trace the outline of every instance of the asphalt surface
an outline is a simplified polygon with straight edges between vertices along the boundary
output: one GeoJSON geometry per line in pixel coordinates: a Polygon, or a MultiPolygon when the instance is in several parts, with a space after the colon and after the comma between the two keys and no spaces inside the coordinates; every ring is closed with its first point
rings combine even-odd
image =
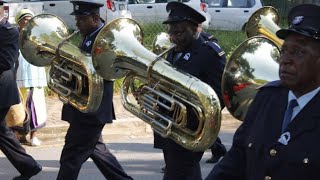
{"type": "MultiPolygon", "coordinates": [[[[106,124],[106,125],[102,133],[104,138],[111,139],[115,139],[125,137],[141,137],[148,136],[152,135],[152,131],[149,125],[138,118],[126,110],[122,105],[120,95],[115,95],[113,100],[115,111],[117,121],[116,119],[112,124],[106,124]]],[[[61,120],[62,102],[56,97],[47,97],[46,99],[47,117],[46,126],[38,130],[37,137],[42,141],[42,145],[48,145],[63,144],[64,140],[64,137],[69,125],[67,122],[61,120]]],[[[231,128],[237,127],[241,122],[232,117],[229,112],[225,109],[223,109],[222,114],[222,124],[221,128],[227,131],[231,128]]]]}
{"type": "MultiPolygon", "coordinates": [[[[158,149],[153,148],[153,133],[150,126],[127,111],[122,107],[120,96],[114,95],[114,101],[115,111],[117,119],[114,123],[106,125],[103,131],[104,140],[110,150],[116,157],[126,172],[136,180],[161,180],[163,175],[160,170],[164,165],[163,156],[162,152],[158,149]]],[[[43,167],[43,171],[33,178],[34,180],[55,179],[59,169],[59,160],[64,142],[64,137],[68,126],[67,122],[60,120],[61,116],[62,102],[56,97],[49,97],[46,99],[47,107],[48,119],[45,126],[37,132],[39,138],[42,142],[41,146],[34,147],[23,145],[27,152],[37,160],[43,167]]],[[[230,115],[228,111],[224,109],[222,112],[222,121],[219,136],[228,150],[231,146],[234,133],[241,123],[230,115]]],[[[91,179],[96,180],[105,179],[90,158],[82,167],[78,180],[87,180],[91,179]]],[[[4,155],[0,151],[0,179],[10,179],[19,174],[4,155]]],[[[200,163],[203,177],[204,179],[211,170],[214,165],[205,163],[206,160],[211,157],[211,152],[207,149],[200,163]]]]}

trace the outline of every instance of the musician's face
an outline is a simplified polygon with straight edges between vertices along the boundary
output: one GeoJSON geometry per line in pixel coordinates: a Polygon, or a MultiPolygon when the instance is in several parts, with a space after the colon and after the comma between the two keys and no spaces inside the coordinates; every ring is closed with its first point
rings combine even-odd
{"type": "Polygon", "coordinates": [[[294,92],[296,96],[300,96],[320,86],[320,75],[319,71],[320,67],[320,43],[313,39],[296,33],[291,33],[285,40],[283,45],[281,49],[280,64],[279,75],[282,83],[288,87],[294,92]]]}
{"type": "Polygon", "coordinates": [[[197,31],[197,26],[187,22],[178,22],[180,23],[168,24],[168,33],[170,36],[170,41],[175,44],[176,44],[176,46],[175,50],[178,52],[184,51],[185,50],[191,46],[193,40],[195,39],[197,31]]]}
{"type": "Polygon", "coordinates": [[[97,15],[92,14],[90,15],[75,15],[76,25],[79,31],[82,36],[85,36],[89,34],[96,29],[98,23],[97,20],[97,16],[100,17],[97,15]]]}

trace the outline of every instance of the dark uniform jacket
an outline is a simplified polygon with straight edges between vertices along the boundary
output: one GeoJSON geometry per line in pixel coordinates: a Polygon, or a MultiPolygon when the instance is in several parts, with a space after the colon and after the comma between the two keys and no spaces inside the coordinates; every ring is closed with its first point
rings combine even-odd
{"type": "Polygon", "coordinates": [[[235,179],[240,180],[260,180],[264,179],[281,180],[314,180],[319,179],[320,161],[320,147],[319,143],[320,129],[320,92],[312,99],[306,105],[294,118],[288,126],[286,132],[290,132],[291,137],[287,145],[277,142],[281,134],[281,129],[284,115],[288,102],[288,89],[280,85],[280,81],[276,81],[268,84],[260,89],[248,111],[247,115],[244,122],[235,133],[232,147],[225,157],[214,168],[206,179],[223,180],[235,179]]]}
{"type": "Polygon", "coordinates": [[[15,79],[14,63],[17,61],[19,55],[18,46],[18,38],[19,34],[17,29],[12,26],[8,21],[2,20],[0,23],[0,109],[10,107],[11,105],[18,104],[20,101],[17,85],[15,79]]]}
{"type": "MultiPolygon", "coordinates": [[[[70,122],[71,120],[81,121],[81,123],[98,124],[112,123],[112,120],[115,119],[115,115],[112,101],[113,97],[113,81],[110,81],[104,80],[104,89],[102,101],[97,111],[93,113],[83,113],[79,111],[70,105],[66,104],[63,107],[62,115],[62,119],[70,122]],[[77,117],[76,119],[74,118],[77,117]]],[[[83,41],[80,45],[80,49],[87,53],[91,53],[92,47],[95,39],[97,35],[101,29],[99,29],[87,39],[83,41]]]]}
{"type": "MultiPolygon", "coordinates": [[[[173,66],[198,78],[209,85],[214,89],[217,94],[222,104],[221,85],[221,80],[226,61],[225,60],[224,53],[221,57],[218,52],[213,49],[214,45],[211,41],[206,41],[200,36],[198,39],[194,40],[191,47],[183,52],[179,58],[175,60],[175,54],[174,50],[169,51],[168,54],[167,59],[173,66]]],[[[197,117],[195,115],[192,111],[188,110],[188,118],[188,122],[187,126],[191,129],[196,129],[198,125],[197,117]]],[[[155,133],[154,148],[162,148],[165,142],[160,136],[155,133]]]]}

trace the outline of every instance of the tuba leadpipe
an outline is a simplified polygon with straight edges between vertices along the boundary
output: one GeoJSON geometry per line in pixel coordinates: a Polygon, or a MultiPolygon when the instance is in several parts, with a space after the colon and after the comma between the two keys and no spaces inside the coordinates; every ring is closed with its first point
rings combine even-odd
{"type": "Polygon", "coordinates": [[[93,64],[96,70],[103,78],[108,80],[125,77],[121,87],[121,92],[122,104],[127,110],[147,123],[158,133],[162,136],[173,140],[185,148],[196,151],[204,151],[213,144],[219,132],[221,120],[220,106],[218,98],[213,89],[207,84],[192,76],[173,67],[169,62],[145,48],[141,44],[143,34],[140,27],[133,19],[121,18],[113,21],[106,25],[99,33],[93,46],[93,64]],[[189,127],[190,122],[188,122],[189,115],[192,115],[199,120],[198,126],[194,129],[189,127]]]}
{"type": "Polygon", "coordinates": [[[48,14],[40,14],[31,19],[22,30],[19,36],[19,44],[21,52],[25,59],[30,63],[36,66],[49,66],[48,75],[48,87],[53,91],[59,95],[59,99],[64,103],[69,104],[82,112],[95,112],[98,108],[102,100],[103,86],[103,78],[98,75],[93,68],[91,55],[81,51],[78,47],[69,42],[69,39],[78,34],[76,32],[70,35],[69,34],[68,29],[64,22],[61,19],[54,15],[48,14]]]}

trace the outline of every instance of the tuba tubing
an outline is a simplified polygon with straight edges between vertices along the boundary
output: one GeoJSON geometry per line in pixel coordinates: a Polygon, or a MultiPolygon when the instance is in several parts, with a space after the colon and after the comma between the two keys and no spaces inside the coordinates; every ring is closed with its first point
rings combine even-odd
{"type": "Polygon", "coordinates": [[[53,91],[59,95],[59,99],[64,103],[69,104],[84,113],[94,112],[99,108],[103,95],[103,78],[99,76],[93,68],[91,55],[83,52],[75,45],[68,41],[70,38],[77,34],[77,32],[69,35],[68,29],[64,22],[57,16],[49,14],[40,14],[31,19],[22,30],[19,36],[19,47],[24,58],[30,63],[36,66],[49,66],[48,75],[48,87],[53,91]]]}
{"type": "Polygon", "coordinates": [[[248,38],[250,38],[254,36],[264,36],[272,40],[279,48],[283,44],[283,40],[279,39],[276,35],[276,32],[281,28],[278,26],[279,20],[279,15],[278,11],[274,8],[270,6],[265,6],[255,11],[251,16],[248,21],[246,25],[246,33],[248,38]]]}
{"type": "Polygon", "coordinates": [[[158,56],[141,45],[141,41],[143,35],[140,27],[134,20],[126,18],[119,18],[106,25],[99,33],[93,47],[93,64],[97,72],[104,78],[108,80],[125,77],[121,87],[122,104],[127,110],[147,123],[160,135],[171,139],[183,147],[195,151],[204,151],[213,144],[219,132],[221,123],[221,110],[218,98],[214,90],[208,85],[197,78],[175,68],[168,62],[164,59],[158,56]],[[194,114],[200,122],[195,129],[189,128],[188,115],[194,114]]]}
{"type": "Polygon", "coordinates": [[[222,79],[222,88],[224,104],[232,116],[240,121],[244,121],[247,112],[259,88],[270,81],[278,80],[279,78],[278,74],[279,66],[280,47],[284,42],[276,36],[276,31],[280,29],[278,26],[279,18],[278,10],[270,6],[265,6],[255,11],[248,20],[246,27],[246,31],[248,39],[241,43],[234,51],[231,55],[225,67],[222,79]]]}

